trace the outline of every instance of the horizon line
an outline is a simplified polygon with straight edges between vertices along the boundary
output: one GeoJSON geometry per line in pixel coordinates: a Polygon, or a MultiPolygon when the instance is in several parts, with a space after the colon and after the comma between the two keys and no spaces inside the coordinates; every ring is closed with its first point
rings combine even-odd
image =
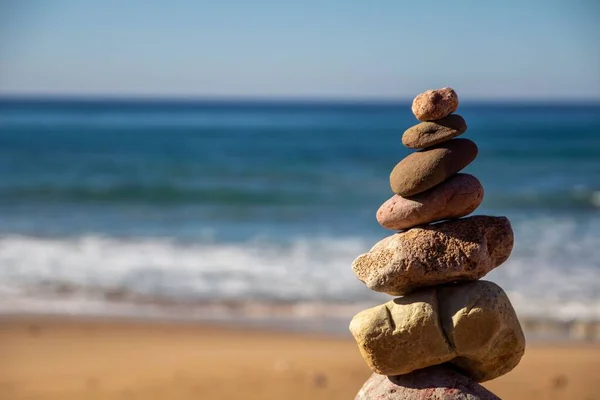
{"type": "MultiPolygon", "coordinates": [[[[225,104],[240,103],[273,104],[277,103],[290,104],[330,104],[367,105],[371,104],[378,105],[406,103],[412,103],[413,97],[377,97],[373,96],[355,97],[344,97],[332,96],[328,97],[249,95],[226,96],[220,95],[168,95],[128,94],[71,94],[49,93],[0,93],[0,101],[17,101],[82,102],[97,103],[111,102],[168,103],[221,103],[225,104]]],[[[489,97],[468,97],[460,99],[461,103],[471,104],[478,102],[489,104],[501,103],[522,104],[600,104],[600,98],[585,97],[489,97]]]]}

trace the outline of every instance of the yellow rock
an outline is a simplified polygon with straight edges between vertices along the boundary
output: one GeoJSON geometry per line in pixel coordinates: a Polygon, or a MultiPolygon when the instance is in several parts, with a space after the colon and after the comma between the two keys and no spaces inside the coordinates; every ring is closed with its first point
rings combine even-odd
{"type": "Polygon", "coordinates": [[[525,347],[525,338],[514,310],[505,292],[496,284],[486,281],[473,282],[442,287],[437,290],[439,302],[442,326],[448,340],[458,356],[451,362],[461,369],[467,371],[469,376],[473,379],[480,382],[490,380],[505,374],[514,368],[519,362],[524,353],[525,347]]]}
{"type": "Polygon", "coordinates": [[[358,344],[363,357],[369,366],[377,373],[387,375],[396,375],[405,374],[418,369],[448,361],[454,357],[452,350],[446,340],[439,322],[437,299],[435,289],[418,292],[402,298],[398,298],[379,306],[358,313],[352,320],[350,324],[350,329],[358,344]]]}
{"type": "Polygon", "coordinates": [[[375,373],[386,375],[400,375],[409,373],[415,370],[447,362],[457,365],[468,377],[480,382],[495,378],[508,372],[516,366],[524,353],[525,339],[515,312],[504,291],[494,283],[483,280],[422,290],[359,313],[351,321],[350,329],[366,362],[375,373]]]}

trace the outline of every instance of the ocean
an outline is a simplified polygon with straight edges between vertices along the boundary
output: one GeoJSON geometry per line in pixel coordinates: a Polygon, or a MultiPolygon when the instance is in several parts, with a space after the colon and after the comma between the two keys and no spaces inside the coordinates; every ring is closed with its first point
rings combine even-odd
{"type": "MultiPolygon", "coordinates": [[[[400,140],[405,129],[417,123],[410,111],[410,101],[383,103],[176,101],[9,99],[0,99],[0,312],[164,316],[182,318],[265,320],[280,318],[308,325],[315,319],[338,319],[346,325],[353,314],[390,297],[369,291],[351,272],[351,261],[391,232],[379,226],[374,213],[391,194],[388,177],[395,164],[409,153],[400,140]]],[[[485,189],[484,201],[474,214],[507,216],[512,222],[516,243],[510,260],[486,276],[506,289],[520,317],[559,320],[600,320],[600,104],[464,103],[458,109],[469,125],[464,136],[478,143],[479,156],[465,171],[479,178],[485,189]]]]}

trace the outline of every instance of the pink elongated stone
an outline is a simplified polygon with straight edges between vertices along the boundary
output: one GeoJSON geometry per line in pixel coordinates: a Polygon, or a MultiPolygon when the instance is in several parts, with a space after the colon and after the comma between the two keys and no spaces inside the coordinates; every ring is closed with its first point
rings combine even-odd
{"type": "Polygon", "coordinates": [[[378,222],[385,228],[393,230],[408,229],[420,225],[447,219],[457,218],[468,215],[476,209],[482,202],[484,193],[483,187],[477,178],[468,174],[457,174],[441,184],[429,190],[411,197],[403,197],[399,195],[395,195],[381,205],[376,215],[378,222]]]}

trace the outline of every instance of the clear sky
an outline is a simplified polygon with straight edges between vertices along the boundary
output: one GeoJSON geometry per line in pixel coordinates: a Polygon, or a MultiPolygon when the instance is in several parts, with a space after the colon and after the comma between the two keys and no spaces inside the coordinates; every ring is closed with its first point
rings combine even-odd
{"type": "Polygon", "coordinates": [[[404,98],[433,87],[453,86],[463,98],[600,98],[600,0],[409,1],[397,0],[271,0],[154,1],[150,0],[0,0],[0,94],[39,94],[204,97],[404,98]]]}

